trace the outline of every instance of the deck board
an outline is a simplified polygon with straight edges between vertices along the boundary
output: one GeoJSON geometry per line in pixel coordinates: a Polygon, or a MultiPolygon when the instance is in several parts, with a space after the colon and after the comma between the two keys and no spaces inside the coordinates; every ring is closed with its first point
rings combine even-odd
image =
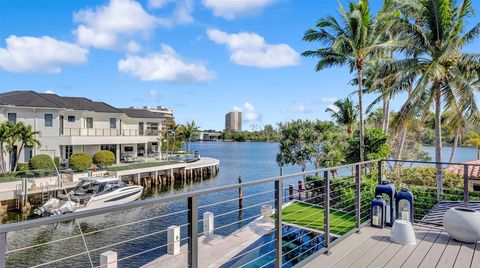
{"type": "Polygon", "coordinates": [[[471,265],[472,259],[475,249],[475,244],[467,244],[463,243],[460,249],[455,262],[454,266],[455,268],[468,267],[471,265]]]}
{"type": "Polygon", "coordinates": [[[426,235],[423,240],[419,243],[415,250],[411,253],[407,260],[403,263],[402,267],[408,268],[409,267],[418,267],[430,249],[433,245],[440,233],[440,231],[438,230],[431,229],[426,235]]]}
{"type": "Polygon", "coordinates": [[[474,268],[480,268],[480,242],[477,242],[476,245],[475,252],[474,250],[474,255],[472,259],[471,267],[474,268]]]}
{"type": "Polygon", "coordinates": [[[442,231],[424,258],[419,266],[419,267],[424,268],[435,268],[448,243],[451,238],[450,237],[446,232],[442,231]]]}
{"type": "Polygon", "coordinates": [[[308,263],[302,263],[298,266],[307,268],[322,267],[372,267],[403,267],[407,268],[414,267],[430,268],[431,267],[480,268],[480,243],[470,244],[464,244],[453,239],[441,228],[421,225],[414,225],[415,232],[417,237],[417,244],[413,246],[405,246],[393,243],[389,240],[390,228],[378,229],[367,227],[362,228],[360,234],[353,234],[332,247],[330,256],[325,254],[313,259],[308,263]]]}
{"type": "Polygon", "coordinates": [[[438,268],[446,268],[453,267],[457,256],[461,246],[461,243],[453,239],[450,239],[450,240],[439,261],[437,265],[438,268]]]}

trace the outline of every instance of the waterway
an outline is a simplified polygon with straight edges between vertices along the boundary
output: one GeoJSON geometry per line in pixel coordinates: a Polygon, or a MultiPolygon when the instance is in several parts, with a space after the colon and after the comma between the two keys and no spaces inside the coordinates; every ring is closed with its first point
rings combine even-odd
{"type": "MultiPolygon", "coordinates": [[[[99,265],[99,255],[108,250],[117,251],[119,259],[126,258],[120,262],[121,267],[136,267],[149,262],[166,252],[166,247],[160,247],[166,243],[166,233],[161,231],[172,225],[181,225],[182,238],[186,236],[186,200],[161,204],[83,219],[76,222],[70,222],[36,228],[9,234],[7,238],[8,251],[14,251],[7,254],[7,263],[9,267],[29,267],[35,264],[46,263],[69,255],[82,254],[75,257],[47,265],[51,267],[83,267],[90,266],[90,258],[94,265],[99,265]],[[49,243],[42,246],[20,251],[14,250],[41,243],[49,243]],[[125,226],[104,231],[99,231],[120,224],[125,226]],[[85,243],[80,235],[79,225],[83,233],[90,233],[85,236],[85,243]],[[48,242],[73,236],[73,238],[53,243],[48,242]],[[81,253],[86,251],[86,246],[91,252],[90,256],[81,253]],[[183,211],[165,218],[160,216],[183,211]],[[128,225],[124,225],[142,220],[146,221],[128,225]],[[150,237],[138,238],[150,233],[150,237]],[[126,243],[120,243],[126,240],[132,240],[126,243]]],[[[177,194],[183,192],[203,189],[237,183],[239,175],[243,182],[253,181],[279,175],[279,169],[275,161],[275,156],[278,151],[278,143],[265,143],[206,142],[192,144],[191,149],[200,151],[201,155],[220,159],[220,172],[216,177],[188,185],[177,184],[172,188],[158,188],[145,191],[143,198],[150,198],[177,194]]],[[[266,203],[273,204],[273,183],[246,188],[244,192],[243,209],[240,213],[238,201],[233,201],[216,205],[211,204],[237,197],[238,190],[220,192],[199,198],[199,214],[201,219],[203,212],[210,211],[218,215],[229,212],[234,212],[215,218],[216,234],[227,235],[247,223],[260,212],[260,205],[266,203]],[[266,193],[250,197],[247,196],[264,192],[266,193]]],[[[475,158],[476,151],[472,148],[458,148],[455,161],[461,162],[475,158]]],[[[299,172],[299,167],[286,167],[285,174],[299,172]]],[[[9,221],[22,220],[21,215],[9,217],[9,221]]],[[[449,148],[444,148],[445,161],[449,159],[449,148]]],[[[433,155],[434,147],[426,147],[427,152],[433,155]]],[[[295,178],[285,183],[295,183],[299,178],[295,178]]]]}

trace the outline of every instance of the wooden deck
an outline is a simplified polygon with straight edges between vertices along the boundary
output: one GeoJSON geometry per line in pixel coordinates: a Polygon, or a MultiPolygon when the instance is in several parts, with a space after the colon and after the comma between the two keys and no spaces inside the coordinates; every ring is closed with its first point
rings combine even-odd
{"type": "Polygon", "coordinates": [[[408,268],[413,267],[465,267],[480,268],[480,243],[472,244],[464,244],[452,239],[442,229],[415,225],[415,229],[417,238],[417,244],[413,246],[404,246],[397,244],[391,242],[389,238],[390,232],[390,228],[380,229],[365,227],[361,229],[360,233],[355,233],[349,236],[342,241],[331,248],[329,255],[325,254],[319,256],[302,265],[307,268],[326,267],[370,267],[374,268],[379,267],[404,267],[408,268]]]}
{"type": "MultiPolygon", "coordinates": [[[[462,201],[441,201],[435,205],[423,219],[424,222],[432,223],[438,225],[443,225],[443,216],[448,209],[454,207],[464,207],[464,202],[462,201]]],[[[470,201],[469,204],[469,208],[479,211],[480,211],[480,202],[478,201],[470,201]]]]}

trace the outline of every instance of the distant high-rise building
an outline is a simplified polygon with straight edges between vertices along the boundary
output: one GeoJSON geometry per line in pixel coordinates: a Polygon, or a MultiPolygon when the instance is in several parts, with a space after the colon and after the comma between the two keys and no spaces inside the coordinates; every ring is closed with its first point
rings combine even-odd
{"type": "Polygon", "coordinates": [[[242,129],[242,113],[238,111],[234,111],[227,113],[225,116],[225,130],[241,131],[242,129]]]}

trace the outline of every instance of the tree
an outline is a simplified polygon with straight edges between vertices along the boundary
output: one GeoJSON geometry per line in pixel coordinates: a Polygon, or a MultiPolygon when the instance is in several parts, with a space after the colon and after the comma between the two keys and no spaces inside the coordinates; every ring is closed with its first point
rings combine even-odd
{"type": "Polygon", "coordinates": [[[7,147],[8,147],[7,143],[13,133],[13,132],[15,125],[9,121],[7,121],[0,124],[0,152],[2,161],[0,167],[1,165],[2,172],[6,172],[7,168],[5,160],[7,159],[6,153],[9,151],[7,147]]]}
{"type": "Polygon", "coordinates": [[[298,120],[279,124],[279,130],[281,134],[280,144],[279,145],[280,151],[276,158],[278,164],[281,168],[285,165],[299,165],[303,173],[306,169],[307,163],[311,161],[313,154],[315,150],[311,143],[313,136],[313,132],[308,121],[298,120]]]}
{"type": "MultiPolygon", "coordinates": [[[[381,129],[375,128],[371,129],[366,129],[365,136],[365,160],[384,159],[388,157],[389,152],[388,135],[384,133],[381,129]]],[[[355,135],[351,137],[347,141],[347,146],[345,152],[346,160],[350,163],[354,163],[360,161],[359,146],[359,134],[357,130],[355,135]]]]}
{"type": "Polygon", "coordinates": [[[475,146],[477,149],[477,158],[480,159],[480,133],[478,132],[470,131],[469,133],[468,131],[466,138],[466,142],[468,145],[475,146]]]}
{"type": "MultiPolygon", "coordinates": [[[[442,159],[442,135],[441,131],[442,95],[446,106],[454,100],[459,104],[461,112],[468,118],[480,123],[478,106],[475,101],[474,93],[476,89],[466,80],[467,70],[474,70],[480,67],[480,55],[476,53],[462,53],[462,48],[472,42],[480,32],[480,23],[476,24],[473,28],[464,34],[464,21],[466,17],[471,15],[473,11],[470,0],[466,0],[457,7],[452,0],[423,0],[404,3],[402,11],[409,15],[395,18],[392,28],[398,39],[403,41],[406,58],[397,60],[390,63],[386,63],[380,76],[386,76],[390,73],[418,74],[417,82],[407,100],[393,120],[399,125],[404,120],[416,116],[419,112],[426,113],[433,104],[435,115],[435,161],[440,163],[442,159]]],[[[443,192],[442,179],[442,165],[437,163],[437,198],[443,192]]]]}
{"type": "Polygon", "coordinates": [[[340,3],[341,22],[331,16],[320,19],[316,25],[317,29],[308,29],[304,35],[303,40],[310,42],[320,42],[326,46],[316,50],[310,50],[303,52],[302,56],[320,58],[316,66],[316,71],[320,71],[329,67],[348,65],[351,73],[355,70],[358,88],[359,108],[359,125],[360,161],[364,161],[364,133],[363,110],[363,71],[365,63],[375,54],[386,49],[390,49],[394,47],[395,41],[382,42],[384,37],[380,32],[382,28],[377,26],[370,13],[369,4],[367,0],[359,0],[359,3],[349,3],[349,11],[345,11],[340,3]]]}
{"type": "Polygon", "coordinates": [[[353,104],[349,97],[344,99],[339,99],[332,104],[337,108],[333,109],[328,107],[325,111],[331,113],[331,117],[335,120],[337,124],[341,125],[346,126],[347,133],[350,135],[353,131],[353,127],[356,121],[357,108],[353,104]]]}
{"type": "Polygon", "coordinates": [[[325,144],[330,140],[336,139],[336,136],[333,135],[334,126],[333,122],[317,120],[311,124],[313,131],[313,135],[312,144],[315,150],[314,155],[314,163],[315,169],[319,169],[322,163],[328,160],[327,159],[324,149],[325,144]]]}
{"type": "MultiPolygon", "coordinates": [[[[17,138],[20,143],[20,147],[17,151],[16,159],[20,159],[19,158],[22,152],[25,147],[29,147],[33,148],[41,145],[39,140],[38,139],[39,134],[40,136],[40,131],[33,131],[32,126],[30,125],[26,126],[23,122],[20,122],[15,125],[14,130],[16,133],[17,138]]],[[[14,168],[13,166],[13,171],[16,171],[18,166],[18,161],[16,161],[14,168]]]]}
{"type": "Polygon", "coordinates": [[[188,122],[184,125],[183,132],[183,136],[187,141],[188,139],[187,150],[189,153],[190,151],[190,146],[192,138],[193,138],[199,135],[200,131],[198,126],[196,126],[195,121],[191,121],[193,122],[188,122]]]}

